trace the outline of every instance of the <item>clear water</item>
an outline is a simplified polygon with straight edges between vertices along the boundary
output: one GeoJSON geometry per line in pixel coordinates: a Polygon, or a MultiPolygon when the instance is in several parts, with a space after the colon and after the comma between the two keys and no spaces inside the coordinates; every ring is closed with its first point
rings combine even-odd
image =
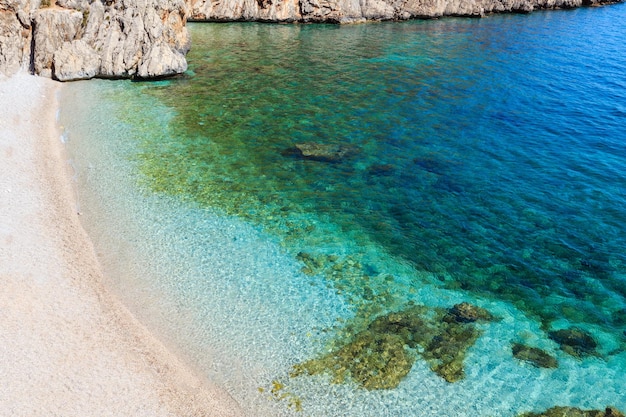
{"type": "Polygon", "coordinates": [[[611,404],[626,411],[626,352],[626,208],[626,131],[626,49],[621,36],[626,28],[626,6],[560,12],[348,26],[229,24],[191,24],[193,43],[186,77],[152,84],[97,81],[66,86],[61,117],[80,185],[81,211],[114,287],[139,316],[208,377],[227,389],[250,416],[308,415],[313,416],[511,416],[556,405],[602,408],[611,404]],[[481,306],[500,319],[475,325],[481,336],[467,347],[463,362],[464,378],[451,384],[432,371],[419,348],[410,371],[394,389],[364,389],[354,378],[333,384],[333,372],[294,376],[293,367],[344,347],[375,318],[416,305],[447,308],[463,300],[481,306]],[[593,355],[571,356],[548,337],[550,331],[573,327],[585,330],[598,342],[593,355]],[[295,144],[308,142],[355,147],[356,153],[338,162],[303,160],[292,153],[295,144]],[[512,357],[512,341],[542,348],[558,360],[558,369],[540,369],[512,357]]]}

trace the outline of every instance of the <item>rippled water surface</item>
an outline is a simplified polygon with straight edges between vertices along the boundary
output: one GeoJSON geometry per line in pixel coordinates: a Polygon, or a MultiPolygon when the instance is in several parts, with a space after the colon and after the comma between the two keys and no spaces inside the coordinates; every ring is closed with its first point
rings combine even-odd
{"type": "Polygon", "coordinates": [[[189,73],[177,79],[151,84],[96,82],[76,84],[65,89],[63,120],[83,190],[83,203],[106,268],[137,310],[203,372],[230,391],[251,416],[288,415],[335,416],[512,415],[562,404],[597,409],[611,404],[625,410],[626,282],[626,49],[622,36],[626,28],[626,6],[616,6],[560,12],[345,26],[233,24],[193,24],[189,73]],[[511,354],[520,345],[540,348],[558,362],[557,368],[540,368],[511,354]],[[458,323],[450,309],[462,301],[486,309],[493,319],[458,323]],[[305,159],[297,149],[304,144],[330,146],[339,159],[305,159]],[[562,329],[575,330],[579,338],[564,344],[558,337],[562,329]]]}

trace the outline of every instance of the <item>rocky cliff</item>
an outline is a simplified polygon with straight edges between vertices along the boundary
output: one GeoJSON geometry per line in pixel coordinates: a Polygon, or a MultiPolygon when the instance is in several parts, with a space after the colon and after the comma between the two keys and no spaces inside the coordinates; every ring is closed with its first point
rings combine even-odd
{"type": "Polygon", "coordinates": [[[414,18],[432,18],[444,16],[464,16],[479,17],[490,13],[507,12],[515,12],[528,13],[538,9],[572,8],[582,6],[616,2],[616,0],[191,0],[191,11],[190,20],[205,21],[224,21],[243,20],[294,22],[326,22],[347,23],[360,22],[368,20],[402,20],[414,18]]]}
{"type": "Polygon", "coordinates": [[[620,0],[0,0],[0,73],[11,74],[22,68],[34,73],[63,81],[96,77],[125,78],[156,78],[181,73],[186,70],[185,55],[191,45],[185,24],[187,19],[201,21],[246,21],[354,23],[369,20],[399,20],[448,16],[482,16],[489,13],[504,12],[530,12],[537,9],[569,8],[615,2],[620,0]]]}
{"type": "Polygon", "coordinates": [[[184,72],[187,66],[185,56],[191,44],[185,25],[189,8],[184,0],[55,0],[0,0],[0,72],[9,75],[21,69],[28,69],[36,74],[64,81],[97,77],[122,78],[155,78],[184,72]]]}

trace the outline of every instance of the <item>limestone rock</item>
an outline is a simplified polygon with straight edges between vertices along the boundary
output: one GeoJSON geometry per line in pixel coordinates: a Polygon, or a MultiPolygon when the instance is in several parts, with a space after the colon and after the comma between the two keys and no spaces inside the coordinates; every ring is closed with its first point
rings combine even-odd
{"type": "Polygon", "coordinates": [[[126,77],[157,78],[183,72],[186,68],[185,56],[190,46],[190,38],[185,25],[189,15],[194,20],[228,21],[321,22],[352,23],[368,20],[397,20],[413,18],[429,18],[449,15],[460,16],[477,16],[497,12],[530,12],[536,9],[569,8],[615,2],[620,0],[188,0],[41,0],[0,0],[0,73],[9,75],[21,69],[29,69],[36,74],[67,80],[95,77],[122,78],[126,77]],[[99,55],[99,66],[95,74],[93,68],[97,60],[93,54],[99,55]]]}
{"type": "Polygon", "coordinates": [[[101,56],[101,66],[98,76],[115,78],[136,76],[141,65],[143,77],[158,77],[180,73],[186,69],[186,62],[180,63],[189,48],[189,36],[185,27],[186,17],[186,6],[183,0],[145,0],[141,1],[123,0],[106,7],[104,11],[96,10],[98,24],[94,25],[93,34],[88,29],[88,34],[93,37],[90,41],[101,56]],[[155,62],[160,56],[165,60],[160,63],[155,62]]]}
{"type": "Polygon", "coordinates": [[[27,1],[19,2],[21,1],[0,0],[0,74],[10,75],[16,72],[22,67],[27,67],[29,60],[31,39],[30,20],[28,17],[30,10],[30,5],[27,1]]]}
{"type": "Polygon", "coordinates": [[[62,81],[86,79],[92,78],[96,76],[100,67],[100,57],[92,47],[91,48],[83,39],[71,42],[65,42],[58,51],[55,52],[53,58],[53,78],[62,81]]]}
{"type": "Polygon", "coordinates": [[[185,57],[182,53],[173,50],[169,46],[162,43],[159,43],[152,46],[149,52],[144,56],[139,64],[138,71],[136,75],[138,78],[145,79],[155,78],[174,75],[186,71],[187,65],[185,57]]]}
{"type": "Polygon", "coordinates": [[[184,0],[109,0],[99,1],[79,0],[59,0],[42,3],[38,0],[0,0],[0,73],[13,74],[20,68],[30,68],[35,74],[65,80],[104,77],[118,78],[140,76],[146,78],[159,77],[177,74],[186,70],[185,56],[190,46],[190,39],[185,26],[189,8],[184,0]]]}
{"type": "Polygon", "coordinates": [[[528,13],[536,9],[549,9],[570,8],[588,5],[614,2],[614,0],[190,0],[191,8],[191,20],[226,21],[244,20],[355,23],[367,20],[400,20],[414,18],[430,18],[444,16],[483,16],[489,13],[509,12],[528,13]]]}
{"type": "Polygon", "coordinates": [[[38,9],[34,13],[34,41],[35,47],[33,55],[33,60],[34,70],[36,74],[44,76],[51,77],[54,54],[62,47],[64,43],[70,42],[76,38],[81,28],[83,16],[80,12],[73,10],[55,10],[57,9],[38,9]]]}

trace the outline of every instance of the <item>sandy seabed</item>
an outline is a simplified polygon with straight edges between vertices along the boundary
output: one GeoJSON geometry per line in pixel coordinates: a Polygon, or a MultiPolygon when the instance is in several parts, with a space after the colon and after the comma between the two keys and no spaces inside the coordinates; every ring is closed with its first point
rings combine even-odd
{"type": "Polygon", "coordinates": [[[55,118],[58,107],[56,94],[61,85],[50,80],[23,74],[0,80],[0,416],[152,416],[239,416],[244,415],[234,400],[224,391],[200,377],[168,351],[103,285],[104,280],[91,242],[81,225],[75,202],[72,178],[55,118]]]}

